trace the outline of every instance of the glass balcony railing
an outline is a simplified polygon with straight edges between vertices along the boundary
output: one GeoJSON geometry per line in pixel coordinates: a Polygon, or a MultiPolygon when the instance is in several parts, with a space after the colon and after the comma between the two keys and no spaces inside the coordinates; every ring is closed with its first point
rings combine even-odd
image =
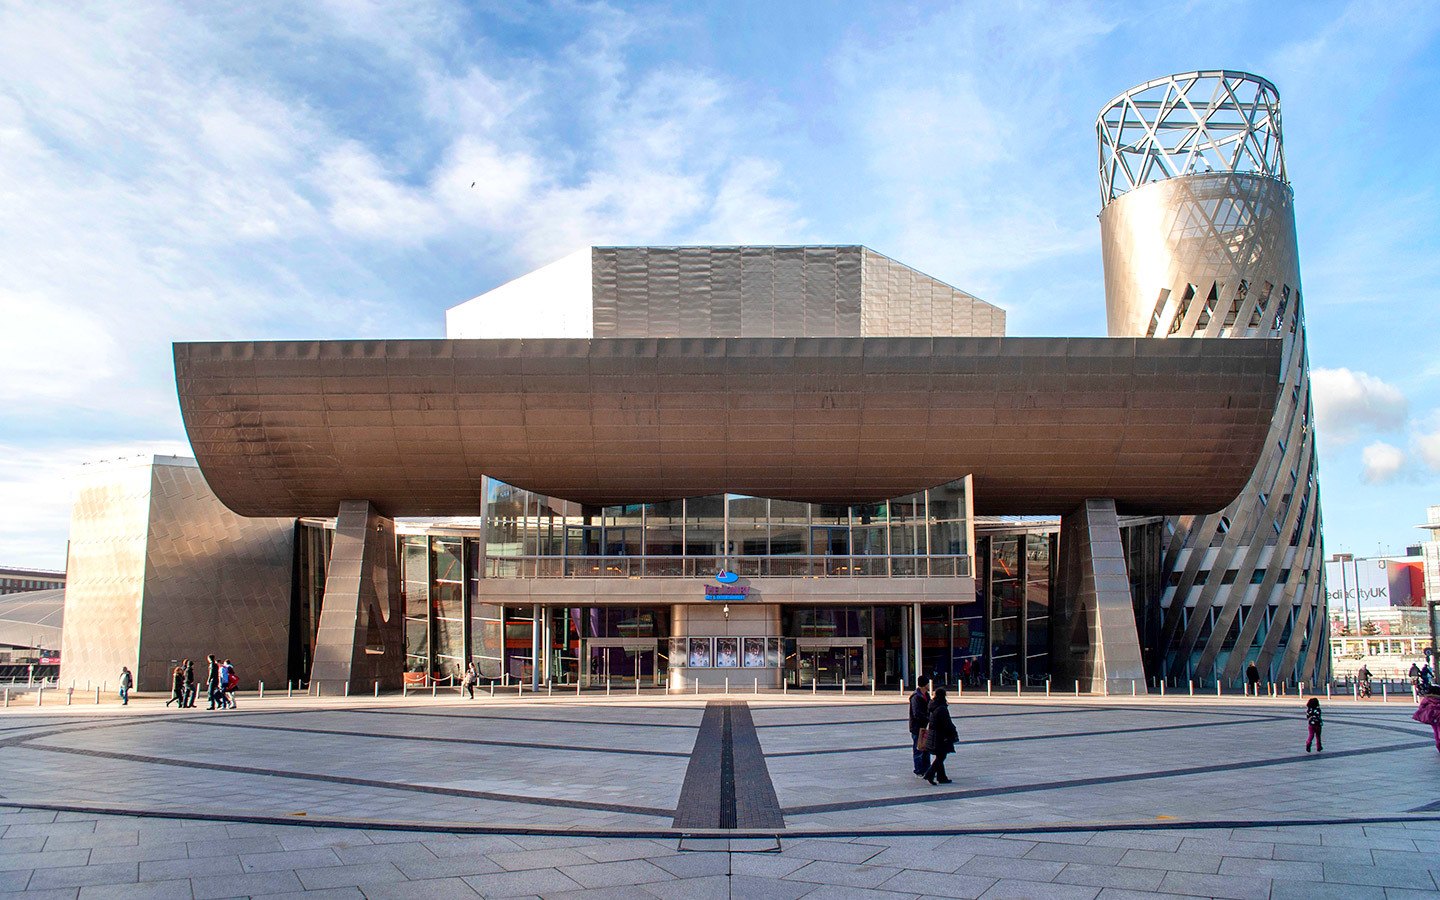
{"type": "Polygon", "coordinates": [[[485,578],[666,578],[707,577],[721,571],[731,571],[747,577],[837,578],[856,577],[969,577],[972,573],[969,555],[924,556],[898,555],[836,556],[824,555],[786,555],[725,557],[702,556],[491,556],[484,559],[485,578]]]}

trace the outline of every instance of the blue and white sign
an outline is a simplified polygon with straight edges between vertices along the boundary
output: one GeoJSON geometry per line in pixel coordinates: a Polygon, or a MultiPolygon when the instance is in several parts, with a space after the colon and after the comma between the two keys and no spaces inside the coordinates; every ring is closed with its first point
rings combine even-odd
{"type": "Polygon", "coordinates": [[[705,600],[710,601],[744,601],[749,599],[749,586],[738,585],[739,576],[735,572],[721,571],[714,576],[717,585],[705,585],[705,600]]]}

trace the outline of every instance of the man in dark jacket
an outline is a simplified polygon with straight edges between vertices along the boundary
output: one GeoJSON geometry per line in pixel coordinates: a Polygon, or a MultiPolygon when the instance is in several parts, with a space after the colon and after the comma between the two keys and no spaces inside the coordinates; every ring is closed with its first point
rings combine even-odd
{"type": "Polygon", "coordinates": [[[211,654],[207,656],[208,668],[207,672],[208,710],[215,710],[221,700],[219,671],[220,667],[215,655],[211,654]]]}
{"type": "Polygon", "coordinates": [[[931,758],[928,750],[921,750],[918,746],[919,731],[926,726],[929,719],[928,709],[929,697],[927,690],[930,680],[928,676],[920,675],[917,680],[916,688],[909,698],[909,727],[913,756],[913,771],[916,776],[924,777],[930,766],[931,758]]]}
{"type": "Polygon", "coordinates": [[[1260,674],[1258,668],[1253,661],[1247,666],[1246,673],[1246,677],[1248,688],[1248,693],[1257,697],[1260,683],[1260,674]]]}

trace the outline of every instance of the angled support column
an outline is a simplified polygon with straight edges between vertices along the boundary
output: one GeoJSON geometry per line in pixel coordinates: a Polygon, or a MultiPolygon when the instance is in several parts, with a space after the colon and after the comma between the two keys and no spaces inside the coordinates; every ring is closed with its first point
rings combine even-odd
{"type": "Polygon", "coordinates": [[[311,692],[336,697],[346,692],[369,693],[378,680],[382,689],[399,689],[403,680],[404,652],[394,521],[379,515],[367,500],[341,502],[327,575],[310,683],[311,692]]]}
{"type": "Polygon", "coordinates": [[[1130,693],[1132,679],[1142,686],[1146,683],[1124,551],[1114,500],[1090,498],[1061,519],[1059,574],[1059,617],[1057,624],[1055,670],[1064,678],[1077,681],[1081,689],[1091,693],[1130,693]]]}

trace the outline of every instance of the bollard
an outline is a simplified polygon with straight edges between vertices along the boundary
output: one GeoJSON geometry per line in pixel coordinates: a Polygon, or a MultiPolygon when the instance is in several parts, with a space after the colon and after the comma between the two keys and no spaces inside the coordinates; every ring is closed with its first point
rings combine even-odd
{"type": "Polygon", "coordinates": [[[1326,694],[1327,700],[1331,698],[1332,690],[1332,683],[1327,680],[1326,685],[1326,694]]]}
{"type": "Polygon", "coordinates": [[[635,687],[635,692],[638,697],[640,694],[640,679],[638,675],[637,675],[635,687]]]}
{"type": "Polygon", "coordinates": [[[547,682],[547,697],[553,696],[553,682],[547,682]]]}
{"type": "Polygon", "coordinates": [[[1188,694],[1193,697],[1194,693],[1194,680],[1190,679],[1188,682],[1188,694]]]}
{"type": "Polygon", "coordinates": [[[1307,683],[1308,682],[1301,681],[1298,685],[1298,689],[1299,697],[1303,699],[1307,683]]]}
{"type": "Polygon", "coordinates": [[[694,685],[694,694],[698,696],[699,690],[699,680],[697,676],[693,683],[694,685]]]}
{"type": "Polygon", "coordinates": [[[1135,697],[1137,694],[1137,687],[1135,679],[1131,679],[1132,697],[1135,697]]]}
{"type": "Polygon", "coordinates": [[[374,683],[374,697],[378,698],[379,692],[379,682],[377,679],[374,683]]]}
{"type": "Polygon", "coordinates": [[[36,703],[37,707],[42,705],[43,701],[43,694],[44,688],[43,683],[38,689],[36,695],[36,703]]]}
{"type": "Polygon", "coordinates": [[[1382,703],[1388,703],[1388,684],[1382,680],[1382,703]]]}
{"type": "Polygon", "coordinates": [[[730,680],[728,676],[724,680],[724,692],[727,696],[729,693],[730,680]]]}
{"type": "Polygon", "coordinates": [[[899,686],[898,692],[901,698],[903,699],[905,695],[905,690],[904,685],[902,680],[899,686]]]}
{"type": "MultiPolygon", "coordinates": [[[[957,681],[957,696],[963,696],[964,685],[963,682],[957,681]]],[[[903,690],[902,695],[903,697],[903,690]]]]}
{"type": "Polygon", "coordinates": [[[1021,684],[1017,679],[1016,688],[1016,693],[1017,697],[1021,697],[1021,684]]]}
{"type": "Polygon", "coordinates": [[[1219,679],[1217,679],[1215,690],[1216,696],[1219,697],[1221,696],[1221,683],[1219,679]]]}
{"type": "Polygon", "coordinates": [[[101,691],[100,687],[95,687],[95,704],[98,705],[100,704],[101,691]]]}
{"type": "Polygon", "coordinates": [[[293,693],[293,681],[287,681],[287,699],[291,698],[293,693]]]}
{"type": "Polygon", "coordinates": [[[871,689],[871,693],[872,697],[876,695],[876,681],[872,676],[871,689]]]}
{"type": "Polygon", "coordinates": [[[323,682],[317,681],[314,684],[315,690],[315,694],[317,698],[323,697],[323,682]]]}
{"type": "Polygon", "coordinates": [[[1160,680],[1160,695],[1164,698],[1166,691],[1166,685],[1164,680],[1160,680]]]}
{"type": "Polygon", "coordinates": [[[842,698],[846,695],[847,692],[848,680],[842,680],[841,684],[842,688],[842,698]]]}
{"type": "Polygon", "coordinates": [[[520,697],[523,693],[523,688],[524,684],[522,680],[517,680],[517,697],[520,697]]]}
{"type": "Polygon", "coordinates": [[[436,682],[432,681],[431,685],[432,691],[432,699],[438,697],[438,686],[436,682]]]}
{"type": "Polygon", "coordinates": [[[343,696],[347,698],[350,694],[350,682],[347,680],[344,685],[343,696]]]}
{"type": "Polygon", "coordinates": [[[3,692],[3,702],[4,708],[9,708],[10,704],[10,696],[8,688],[5,688],[3,692]]]}
{"type": "Polygon", "coordinates": [[[1079,682],[1077,678],[1074,685],[1074,694],[1078,697],[1080,692],[1079,687],[1079,682]]]}
{"type": "Polygon", "coordinates": [[[67,689],[66,700],[66,705],[68,706],[72,704],[74,691],[73,681],[71,688],[67,689]]]}
{"type": "Polygon", "coordinates": [[[758,688],[758,677],[753,679],[753,692],[756,696],[759,693],[758,688]]]}
{"type": "Polygon", "coordinates": [[[1045,690],[1046,696],[1048,699],[1051,695],[1051,679],[1047,677],[1045,684],[1045,690]]]}
{"type": "Polygon", "coordinates": [[[992,696],[992,680],[987,679],[987,685],[986,694],[987,698],[992,696]]]}
{"type": "Polygon", "coordinates": [[[818,691],[818,682],[816,678],[812,676],[812,694],[817,693],[818,691]]]}
{"type": "MultiPolygon", "coordinates": [[[[576,687],[577,699],[581,693],[581,682],[577,677],[576,687]]],[[[493,694],[493,684],[492,686],[492,696],[493,694]]]]}
{"type": "Polygon", "coordinates": [[[606,697],[610,696],[611,692],[611,680],[607,675],[606,684],[606,697]]]}

